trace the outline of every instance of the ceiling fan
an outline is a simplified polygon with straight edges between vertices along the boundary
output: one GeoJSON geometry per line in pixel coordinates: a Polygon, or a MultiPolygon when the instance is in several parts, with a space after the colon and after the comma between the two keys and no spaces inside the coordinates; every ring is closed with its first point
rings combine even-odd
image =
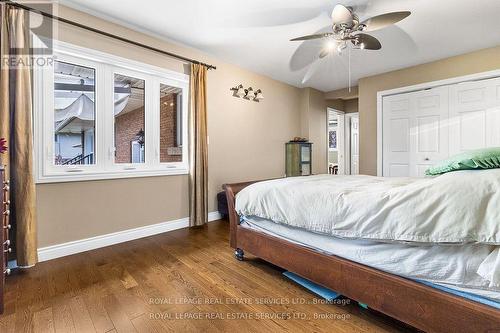
{"type": "Polygon", "coordinates": [[[369,32],[381,29],[398,22],[409,16],[412,12],[408,11],[404,11],[392,12],[372,17],[360,22],[359,17],[354,12],[352,7],[348,7],[338,4],[334,8],[331,16],[333,21],[332,32],[327,32],[309,35],[291,39],[291,41],[304,41],[316,39],[326,39],[325,47],[320,51],[319,58],[323,58],[335,50],[339,53],[350,45],[354,49],[380,50],[382,46],[378,39],[363,32],[369,32]]]}

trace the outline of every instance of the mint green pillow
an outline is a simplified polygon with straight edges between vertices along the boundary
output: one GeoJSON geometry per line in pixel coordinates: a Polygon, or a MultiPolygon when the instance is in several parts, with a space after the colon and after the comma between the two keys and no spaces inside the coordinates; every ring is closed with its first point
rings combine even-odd
{"type": "Polygon", "coordinates": [[[453,156],[446,160],[442,161],[439,163],[426,170],[426,175],[437,175],[453,171],[462,170],[481,169],[500,168],[500,147],[495,147],[493,148],[487,148],[470,151],[453,156]]]}

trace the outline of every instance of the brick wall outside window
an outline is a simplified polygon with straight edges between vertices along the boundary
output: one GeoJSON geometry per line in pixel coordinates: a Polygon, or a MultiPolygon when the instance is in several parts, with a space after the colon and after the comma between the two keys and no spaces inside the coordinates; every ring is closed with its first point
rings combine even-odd
{"type": "MultiPolygon", "coordinates": [[[[131,163],[131,142],[137,140],[138,131],[144,130],[144,108],[142,107],[118,116],[115,119],[115,163],[131,163]]],[[[147,141],[144,145],[148,145],[147,141]]]]}
{"type": "MultiPolygon", "coordinates": [[[[137,140],[137,135],[139,131],[144,130],[144,107],[126,113],[115,118],[115,163],[131,163],[131,142],[137,140]]],[[[177,119],[176,110],[176,94],[171,94],[164,97],[160,100],[160,162],[182,162],[182,155],[168,155],[168,148],[172,147],[176,147],[176,123],[177,119]]],[[[149,143],[146,140],[145,145],[149,143]]]]}
{"type": "Polygon", "coordinates": [[[160,162],[164,163],[167,162],[182,162],[182,155],[168,155],[168,148],[177,147],[176,139],[177,133],[177,94],[169,94],[161,99],[160,114],[160,162]]]}

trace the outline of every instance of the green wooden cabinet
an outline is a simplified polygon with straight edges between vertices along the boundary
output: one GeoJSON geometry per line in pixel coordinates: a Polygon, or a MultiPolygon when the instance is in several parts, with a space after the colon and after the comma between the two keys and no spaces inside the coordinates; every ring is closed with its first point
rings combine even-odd
{"type": "Polygon", "coordinates": [[[312,174],[312,143],[306,142],[287,142],[286,145],[286,177],[301,176],[307,176],[312,174]]]}

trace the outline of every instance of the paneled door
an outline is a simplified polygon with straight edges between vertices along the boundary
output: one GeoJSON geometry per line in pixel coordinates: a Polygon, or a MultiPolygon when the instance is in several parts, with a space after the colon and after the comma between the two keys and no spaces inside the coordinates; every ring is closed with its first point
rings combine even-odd
{"type": "Polygon", "coordinates": [[[450,88],[450,154],[455,154],[474,149],[489,147],[500,147],[500,78],[485,80],[461,83],[455,85],[450,88]]]}
{"type": "Polygon", "coordinates": [[[409,176],[414,177],[423,177],[428,166],[448,157],[448,142],[449,138],[447,121],[448,117],[448,109],[449,87],[439,87],[427,90],[384,97],[383,102],[383,175],[391,177],[409,176]]]}
{"type": "Polygon", "coordinates": [[[411,143],[413,160],[411,162],[410,176],[423,177],[428,168],[435,163],[445,159],[449,156],[449,130],[448,126],[449,100],[449,87],[438,87],[432,89],[416,92],[412,94],[414,111],[413,112],[414,116],[411,121],[411,143]]]}
{"type": "Polygon", "coordinates": [[[383,97],[383,176],[389,177],[410,176],[410,156],[411,152],[410,143],[410,137],[412,110],[412,100],[411,93],[403,94],[383,97]]]}

